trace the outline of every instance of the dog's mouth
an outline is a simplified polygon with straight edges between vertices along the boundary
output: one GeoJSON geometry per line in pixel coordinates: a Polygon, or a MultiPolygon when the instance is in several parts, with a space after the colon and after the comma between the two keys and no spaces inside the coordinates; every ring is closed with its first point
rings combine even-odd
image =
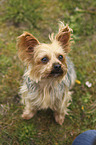
{"type": "Polygon", "coordinates": [[[58,77],[63,75],[63,70],[61,69],[57,71],[56,70],[52,70],[50,74],[49,73],[49,77],[58,77]]]}

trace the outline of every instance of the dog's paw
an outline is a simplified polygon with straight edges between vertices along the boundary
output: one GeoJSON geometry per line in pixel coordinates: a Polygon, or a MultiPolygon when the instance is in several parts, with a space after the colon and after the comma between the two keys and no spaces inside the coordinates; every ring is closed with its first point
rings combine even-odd
{"type": "Polygon", "coordinates": [[[22,115],[22,118],[28,120],[32,118],[34,116],[35,112],[33,113],[34,112],[28,113],[24,112],[22,115]]]}
{"type": "Polygon", "coordinates": [[[62,125],[64,121],[64,117],[65,119],[64,115],[59,114],[55,113],[54,112],[55,120],[58,124],[62,125]]]}

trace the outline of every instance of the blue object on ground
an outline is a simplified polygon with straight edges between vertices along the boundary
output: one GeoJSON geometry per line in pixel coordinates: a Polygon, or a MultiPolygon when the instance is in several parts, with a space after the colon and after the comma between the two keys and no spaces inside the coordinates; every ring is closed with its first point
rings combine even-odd
{"type": "Polygon", "coordinates": [[[90,130],[86,131],[77,136],[75,140],[73,141],[72,145],[96,145],[96,130],[90,130]]]}

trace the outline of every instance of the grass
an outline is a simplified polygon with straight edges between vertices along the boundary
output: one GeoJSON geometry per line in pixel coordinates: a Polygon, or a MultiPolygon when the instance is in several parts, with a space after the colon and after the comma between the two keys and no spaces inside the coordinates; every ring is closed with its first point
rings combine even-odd
{"type": "Polygon", "coordinates": [[[42,14],[41,16],[42,11],[40,11],[40,8],[38,11],[38,7],[40,7],[40,2],[39,2],[36,0],[33,1],[35,2],[31,2],[30,0],[23,1],[23,0],[18,1],[20,0],[15,0],[15,3],[13,0],[9,0],[6,4],[6,5],[5,17],[3,17],[3,20],[8,20],[9,23],[11,21],[13,25],[18,26],[21,24],[19,23],[24,23],[31,27],[37,27],[36,23],[38,23],[38,19],[42,20],[42,14]]]}
{"type": "Polygon", "coordinates": [[[83,1],[73,0],[75,1],[60,0],[50,1],[41,0],[38,2],[37,0],[33,3],[27,0],[24,4],[20,4],[22,1],[17,0],[14,2],[10,0],[9,3],[3,1],[0,13],[3,16],[0,20],[0,27],[1,25],[0,34],[0,144],[3,145],[40,145],[63,145],[61,144],[71,145],[76,136],[81,133],[89,129],[96,129],[96,111],[95,107],[96,91],[95,87],[96,87],[96,31],[96,0],[91,1],[87,0],[83,1]],[[18,95],[19,87],[22,82],[22,78],[24,67],[22,63],[18,59],[16,47],[16,39],[23,31],[27,31],[31,33],[42,42],[49,42],[48,35],[54,31],[56,32],[57,30],[58,21],[63,21],[66,23],[68,23],[73,30],[73,34],[74,42],[70,56],[73,61],[75,65],[77,75],[77,79],[81,82],[80,84],[76,83],[73,89],[74,93],[72,96],[72,103],[69,107],[71,111],[66,117],[63,125],[61,126],[55,123],[53,113],[50,109],[37,112],[33,119],[26,121],[21,118],[23,107],[20,103],[20,99],[18,95]],[[86,84],[88,80],[93,86],[89,88],[86,84]],[[19,11],[18,15],[13,11],[19,11]],[[21,6],[24,13],[21,11],[20,6],[21,6]]]}

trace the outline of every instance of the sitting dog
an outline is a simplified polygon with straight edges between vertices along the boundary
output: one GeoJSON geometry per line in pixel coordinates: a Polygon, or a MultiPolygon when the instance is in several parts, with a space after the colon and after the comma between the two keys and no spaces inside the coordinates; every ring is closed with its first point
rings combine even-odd
{"type": "Polygon", "coordinates": [[[27,32],[25,32],[20,36],[19,36],[17,41],[18,53],[19,58],[20,58],[27,67],[24,74],[24,81],[22,86],[21,87],[20,92],[22,100],[22,102],[25,106],[24,113],[23,111],[22,117],[25,119],[30,119],[33,117],[37,110],[50,108],[54,111],[54,115],[56,122],[60,124],[61,126],[64,121],[65,115],[68,111],[67,107],[69,106],[71,98],[69,91],[69,89],[73,86],[75,82],[76,76],[73,63],[71,62],[69,57],[67,55],[70,51],[71,38],[71,34],[72,28],[71,30],[67,24],[66,26],[61,22],[59,26],[59,30],[57,34],[52,33],[49,37],[51,43],[47,44],[43,43],[41,43],[31,34],[27,32]]]}

